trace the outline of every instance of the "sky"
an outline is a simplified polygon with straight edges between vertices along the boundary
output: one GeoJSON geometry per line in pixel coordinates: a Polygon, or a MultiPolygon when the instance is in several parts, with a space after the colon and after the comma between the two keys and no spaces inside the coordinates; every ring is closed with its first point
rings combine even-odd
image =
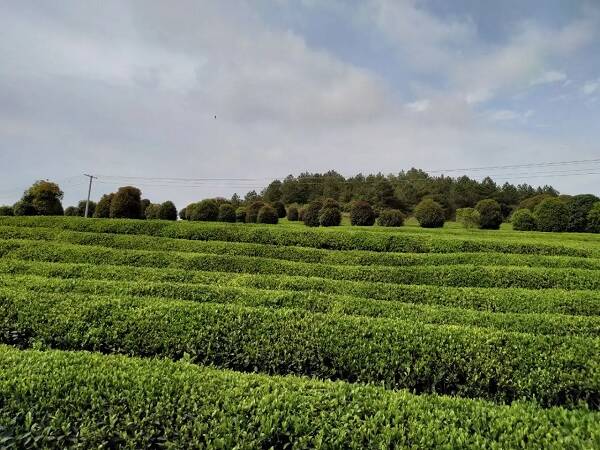
{"type": "Polygon", "coordinates": [[[452,169],[567,161],[598,160],[576,164],[446,172],[450,175],[491,176],[499,182],[551,184],[563,193],[600,193],[600,0],[452,0],[314,0],[120,1],[104,0],[45,2],[23,0],[0,3],[0,204],[16,202],[26,187],[39,178],[57,181],[65,192],[64,205],[73,204],[87,195],[86,173],[97,175],[92,192],[92,199],[130,183],[140,187],[145,197],[157,202],[172,200],[180,207],[206,197],[226,196],[264,187],[270,180],[304,172],[335,170],[343,174],[394,173],[414,167],[443,172],[452,169]]]}

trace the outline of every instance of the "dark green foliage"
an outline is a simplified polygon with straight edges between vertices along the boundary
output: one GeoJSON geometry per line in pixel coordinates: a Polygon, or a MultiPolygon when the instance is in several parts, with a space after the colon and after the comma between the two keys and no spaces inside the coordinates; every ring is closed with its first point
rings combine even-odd
{"type": "Polygon", "coordinates": [[[418,204],[415,209],[414,214],[421,227],[428,228],[436,228],[443,227],[445,220],[444,210],[440,204],[430,199],[425,199],[418,204]]]}
{"type": "Polygon", "coordinates": [[[257,217],[257,223],[266,224],[277,224],[279,219],[277,211],[273,207],[269,205],[265,205],[260,208],[257,217]]]}
{"type": "Polygon", "coordinates": [[[303,208],[303,212],[302,219],[305,225],[311,227],[317,227],[320,225],[319,220],[319,215],[321,210],[323,206],[322,202],[319,200],[315,200],[303,208]]]}
{"type": "Polygon", "coordinates": [[[283,218],[286,217],[287,212],[286,211],[285,205],[280,201],[275,201],[277,202],[272,203],[272,207],[276,210],[277,213],[279,218],[283,218]]]}
{"type": "Polygon", "coordinates": [[[78,208],[73,206],[68,206],[64,211],[64,215],[67,216],[78,216],[78,208]]]}
{"type": "Polygon", "coordinates": [[[574,232],[585,232],[588,228],[587,218],[591,209],[596,202],[600,201],[596,196],[589,194],[583,194],[571,197],[566,203],[569,211],[569,221],[567,227],[567,231],[574,232]]]}
{"type": "Polygon", "coordinates": [[[334,199],[330,198],[327,198],[322,201],[322,208],[340,208],[340,206],[339,202],[334,199]]]}
{"type": "Polygon", "coordinates": [[[151,203],[146,207],[144,215],[146,219],[151,220],[155,220],[159,218],[159,215],[160,205],[151,203]]]}
{"type": "MultiPolygon", "coordinates": [[[[229,222],[231,223],[236,222],[236,210],[231,204],[225,203],[219,207],[219,211],[218,220],[222,222],[229,222]]],[[[245,211],[244,216],[245,218],[245,211]]]]}
{"type": "Polygon", "coordinates": [[[83,353],[21,351],[4,347],[0,349],[0,417],[4,417],[3,444],[15,448],[25,448],[33,442],[39,448],[72,446],[80,448],[209,448],[212,442],[215,448],[399,448],[428,447],[472,449],[491,448],[594,448],[599,431],[597,413],[584,410],[542,409],[531,403],[517,403],[503,408],[483,401],[416,395],[403,391],[390,391],[374,386],[326,382],[294,377],[270,377],[197,367],[188,363],[83,353]]]}
{"type": "Polygon", "coordinates": [[[537,224],[536,219],[532,212],[528,209],[524,208],[525,209],[519,209],[512,214],[511,221],[514,230],[523,231],[532,231],[537,230],[537,224]]]}
{"type": "Polygon", "coordinates": [[[118,218],[141,219],[141,192],[139,189],[132,186],[126,186],[118,189],[118,190],[114,195],[110,204],[110,218],[118,218]]]}
{"type": "Polygon", "coordinates": [[[300,207],[298,210],[298,219],[299,221],[304,222],[304,217],[307,206],[306,204],[304,207],[300,207]]]}
{"type": "Polygon", "coordinates": [[[185,207],[181,209],[178,214],[180,220],[187,220],[187,212],[185,207]]]}
{"type": "Polygon", "coordinates": [[[188,220],[193,221],[217,221],[219,213],[219,207],[217,203],[214,199],[205,199],[200,202],[191,204],[186,208],[186,215],[188,220]]]}
{"type": "Polygon", "coordinates": [[[587,217],[588,231],[594,233],[600,233],[600,202],[596,202],[590,210],[587,217]]]}
{"type": "Polygon", "coordinates": [[[534,214],[539,232],[540,231],[553,232],[559,232],[566,231],[569,221],[569,212],[567,207],[563,201],[557,198],[548,198],[539,203],[535,209],[534,214]]]}
{"type": "Polygon", "coordinates": [[[62,216],[64,213],[61,201],[64,195],[59,186],[55,183],[43,180],[39,180],[32,185],[24,194],[20,201],[14,206],[14,215],[41,215],[45,216],[60,215],[62,216]]]}
{"type": "Polygon", "coordinates": [[[13,207],[9,206],[0,206],[0,216],[14,216],[14,212],[13,207]]]}
{"type": "MultiPolygon", "coordinates": [[[[77,211],[77,216],[83,217],[85,216],[86,200],[82,200],[78,202],[77,211]]],[[[94,201],[90,200],[89,203],[88,217],[94,217],[95,211],[97,205],[94,201]]]]}
{"type": "Polygon", "coordinates": [[[146,216],[146,212],[147,208],[151,205],[151,201],[148,199],[142,199],[140,203],[140,207],[141,213],[140,215],[142,219],[147,218],[146,216]]]}
{"type": "Polygon", "coordinates": [[[552,194],[546,193],[542,193],[544,194],[540,194],[527,198],[519,203],[518,208],[521,209],[528,209],[533,212],[537,206],[543,201],[547,199],[554,198],[557,196],[552,194]]]}
{"type": "Polygon", "coordinates": [[[479,227],[482,229],[499,229],[502,222],[502,214],[500,204],[496,200],[490,199],[485,199],[478,202],[474,209],[479,213],[479,227]]]}
{"type": "Polygon", "coordinates": [[[241,207],[241,206],[237,208],[235,212],[235,216],[236,222],[243,223],[246,221],[246,214],[247,212],[245,207],[241,207]]]}
{"type": "Polygon", "coordinates": [[[371,226],[375,223],[376,217],[375,212],[369,203],[365,201],[361,200],[357,200],[352,203],[350,211],[350,215],[351,225],[356,226],[371,226]]]}
{"type": "Polygon", "coordinates": [[[339,208],[328,206],[330,207],[324,207],[320,210],[319,215],[319,225],[326,227],[335,226],[339,226],[342,218],[341,213],[339,208]]]}
{"type": "Polygon", "coordinates": [[[480,215],[478,211],[474,208],[460,208],[456,210],[456,222],[462,224],[466,229],[477,228],[480,226],[480,215]]]}
{"type": "Polygon", "coordinates": [[[110,210],[111,204],[115,194],[111,192],[110,194],[106,194],[102,196],[96,207],[93,217],[100,218],[110,218],[110,210]]]}
{"type": "MultiPolygon", "coordinates": [[[[274,203],[280,201],[282,195],[281,188],[282,183],[279,180],[275,180],[269,184],[263,191],[261,197],[265,202],[274,203]]],[[[275,205],[272,206],[275,207],[275,205]]]]}
{"type": "Polygon", "coordinates": [[[265,206],[264,202],[260,200],[256,200],[249,204],[246,208],[246,214],[245,223],[256,223],[257,221],[259,212],[263,206],[265,206]]]}
{"type": "Polygon", "coordinates": [[[287,217],[288,221],[298,221],[299,219],[299,214],[298,207],[294,205],[290,205],[287,210],[287,217]]]}
{"type": "Polygon", "coordinates": [[[158,210],[158,218],[162,220],[169,220],[173,221],[177,220],[177,210],[173,202],[169,201],[164,201],[160,206],[158,210]]]}
{"type": "Polygon", "coordinates": [[[377,220],[378,226],[391,227],[398,227],[403,226],[404,222],[404,216],[400,210],[394,209],[386,209],[381,212],[377,220]]]}
{"type": "Polygon", "coordinates": [[[20,200],[13,206],[13,210],[14,216],[33,216],[37,214],[36,210],[31,203],[26,201],[20,200]]]}

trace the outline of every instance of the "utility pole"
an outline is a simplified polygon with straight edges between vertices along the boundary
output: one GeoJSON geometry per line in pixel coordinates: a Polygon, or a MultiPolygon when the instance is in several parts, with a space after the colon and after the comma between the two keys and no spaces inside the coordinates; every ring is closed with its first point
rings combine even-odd
{"type": "Polygon", "coordinates": [[[89,185],[87,199],[86,204],[84,217],[87,218],[88,216],[89,209],[89,205],[93,179],[97,178],[97,177],[92,175],[86,174],[84,174],[84,176],[89,177],[89,185]]]}

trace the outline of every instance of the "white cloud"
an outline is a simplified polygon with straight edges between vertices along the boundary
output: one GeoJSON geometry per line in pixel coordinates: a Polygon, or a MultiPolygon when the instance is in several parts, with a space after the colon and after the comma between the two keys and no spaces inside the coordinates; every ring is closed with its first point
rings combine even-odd
{"type": "Polygon", "coordinates": [[[428,99],[423,99],[412,102],[404,104],[406,108],[413,111],[418,112],[422,112],[427,111],[430,107],[430,100],[428,99]]]}
{"type": "Polygon", "coordinates": [[[584,94],[587,95],[591,95],[595,93],[596,91],[600,90],[600,78],[596,80],[590,80],[585,83],[581,89],[584,94]]]}
{"type": "Polygon", "coordinates": [[[535,85],[555,83],[557,82],[564,81],[566,86],[568,81],[567,76],[564,72],[556,71],[545,71],[542,75],[535,79],[530,82],[531,85],[535,85]]]}
{"type": "Polygon", "coordinates": [[[533,110],[528,110],[524,112],[515,111],[515,110],[502,109],[500,110],[493,110],[488,112],[488,116],[490,120],[494,122],[511,121],[519,121],[524,122],[535,113],[533,110]]]}

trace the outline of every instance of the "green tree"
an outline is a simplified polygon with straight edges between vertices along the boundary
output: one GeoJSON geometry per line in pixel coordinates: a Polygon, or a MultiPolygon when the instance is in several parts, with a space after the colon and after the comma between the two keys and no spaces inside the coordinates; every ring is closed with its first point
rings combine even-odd
{"type": "Polygon", "coordinates": [[[298,221],[299,219],[299,214],[298,207],[294,205],[290,205],[287,210],[287,217],[288,221],[298,221]]]}
{"type": "Polygon", "coordinates": [[[444,210],[440,204],[431,199],[425,199],[418,204],[415,208],[415,216],[422,228],[436,228],[443,227],[445,220],[444,210]]]}
{"type": "Polygon", "coordinates": [[[219,208],[218,220],[222,222],[229,222],[231,223],[236,222],[236,210],[233,205],[225,203],[227,204],[222,204],[219,208]]]}
{"type": "Polygon", "coordinates": [[[65,207],[64,214],[66,216],[72,217],[74,216],[78,216],[78,208],[74,206],[70,206],[66,208],[65,207]]]}
{"type": "Polygon", "coordinates": [[[118,189],[113,198],[110,205],[110,218],[122,218],[137,219],[141,218],[141,192],[138,188],[131,186],[126,186],[118,189]]]}
{"type": "Polygon", "coordinates": [[[287,217],[286,216],[287,212],[286,211],[285,205],[280,201],[276,201],[272,203],[273,208],[275,209],[277,213],[279,218],[287,217]]]}
{"type": "Polygon", "coordinates": [[[511,218],[511,222],[514,230],[521,231],[532,231],[537,230],[537,223],[534,215],[529,209],[523,208],[518,210],[514,212],[511,218]]]}
{"type": "Polygon", "coordinates": [[[46,216],[59,215],[63,215],[64,213],[61,201],[64,194],[57,184],[49,181],[39,180],[32,185],[24,194],[21,201],[19,212],[25,212],[25,215],[42,215],[46,216]]]}
{"type": "Polygon", "coordinates": [[[13,216],[14,214],[14,212],[13,207],[4,205],[5,206],[0,206],[0,216],[13,216]]]}
{"type": "Polygon", "coordinates": [[[177,220],[177,209],[172,201],[164,201],[159,207],[157,214],[158,218],[162,220],[169,220],[173,221],[177,220]]]}
{"type": "MultiPolygon", "coordinates": [[[[78,202],[77,211],[77,215],[81,217],[85,217],[85,210],[87,201],[86,200],[82,200],[78,202]]],[[[97,205],[95,202],[90,200],[89,203],[88,217],[92,217],[94,216],[97,205]]]]}
{"type": "Polygon", "coordinates": [[[555,197],[547,198],[536,206],[534,213],[539,231],[554,232],[559,232],[566,231],[569,220],[569,212],[567,207],[563,201],[555,197]]]}
{"type": "Polygon", "coordinates": [[[149,220],[154,220],[159,219],[159,216],[160,204],[150,203],[146,208],[144,213],[144,217],[149,220]]]}
{"type": "Polygon", "coordinates": [[[377,219],[377,223],[379,226],[390,227],[401,227],[404,223],[404,217],[403,213],[399,210],[395,209],[387,209],[382,211],[377,219]]]}
{"type": "Polygon", "coordinates": [[[376,217],[375,212],[371,206],[367,201],[357,200],[352,203],[350,211],[350,215],[351,225],[356,226],[371,226],[375,223],[376,217]]]}
{"type": "Polygon", "coordinates": [[[270,203],[279,202],[282,196],[281,186],[282,188],[282,182],[278,180],[274,180],[262,191],[261,195],[264,201],[270,203]]]}
{"type": "Polygon", "coordinates": [[[262,224],[277,224],[279,218],[276,210],[272,206],[268,205],[264,205],[259,209],[256,222],[262,224]]]}
{"type": "Polygon", "coordinates": [[[248,206],[246,208],[246,223],[256,223],[257,221],[259,212],[264,205],[265,207],[265,203],[259,200],[253,202],[248,206]]]}
{"type": "Polygon", "coordinates": [[[113,193],[103,195],[97,205],[93,216],[97,218],[110,218],[110,212],[111,204],[115,194],[113,193]]]}
{"type": "Polygon", "coordinates": [[[569,221],[567,227],[567,231],[574,232],[583,232],[587,230],[588,226],[587,221],[587,217],[594,204],[600,201],[600,199],[594,195],[588,194],[582,194],[580,195],[576,195],[568,199],[566,203],[569,211],[569,221]]]}
{"type": "Polygon", "coordinates": [[[322,208],[324,204],[319,200],[314,200],[304,208],[303,215],[303,221],[306,226],[313,227],[317,227],[320,225],[319,220],[319,215],[322,208]]]}
{"type": "Polygon", "coordinates": [[[214,199],[206,199],[199,202],[190,204],[186,209],[186,215],[188,220],[195,221],[218,221],[219,207],[217,203],[214,199]]]}
{"type": "Polygon", "coordinates": [[[596,202],[592,207],[588,213],[587,220],[588,227],[587,231],[594,233],[600,233],[600,202],[596,202]]]}
{"type": "Polygon", "coordinates": [[[476,228],[480,226],[480,214],[478,210],[474,208],[460,208],[456,210],[456,221],[461,224],[467,229],[476,228]]]}
{"type": "Polygon", "coordinates": [[[496,200],[490,199],[485,199],[479,201],[474,209],[479,213],[479,227],[482,229],[499,229],[500,225],[502,222],[502,214],[500,204],[496,200]]]}

